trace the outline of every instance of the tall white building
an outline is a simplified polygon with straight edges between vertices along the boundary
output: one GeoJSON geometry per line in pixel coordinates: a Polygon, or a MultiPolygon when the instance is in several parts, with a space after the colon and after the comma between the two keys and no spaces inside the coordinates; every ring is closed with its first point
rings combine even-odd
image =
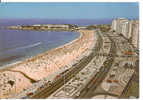
{"type": "Polygon", "coordinates": [[[112,22],[112,27],[111,25],[112,30],[116,30],[117,28],[117,20],[115,18],[112,22]]]}
{"type": "Polygon", "coordinates": [[[127,33],[128,31],[128,26],[129,28],[128,21],[129,23],[128,19],[122,18],[118,18],[120,19],[114,19],[112,22],[112,27],[111,25],[112,29],[112,30],[116,31],[118,33],[127,33]]]}
{"type": "Polygon", "coordinates": [[[133,45],[137,48],[139,48],[139,21],[135,20],[133,23],[132,32],[132,39],[131,40],[133,45]]]}
{"type": "Polygon", "coordinates": [[[128,36],[130,40],[132,37],[133,26],[134,20],[131,20],[129,23],[129,29],[128,36]]]}
{"type": "Polygon", "coordinates": [[[127,37],[125,38],[130,38],[128,37],[129,27],[129,21],[125,21],[121,23],[121,34],[123,34],[123,36],[127,37]]]}
{"type": "Polygon", "coordinates": [[[120,18],[118,19],[114,19],[112,22],[112,27],[111,25],[112,30],[116,31],[116,33],[121,34],[125,37],[130,40],[133,45],[137,48],[139,47],[139,21],[137,20],[129,20],[124,18],[120,18]]]}

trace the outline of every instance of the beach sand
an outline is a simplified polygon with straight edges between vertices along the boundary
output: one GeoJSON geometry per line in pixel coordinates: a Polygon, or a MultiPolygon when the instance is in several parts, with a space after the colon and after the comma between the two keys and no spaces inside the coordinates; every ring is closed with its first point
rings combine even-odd
{"type": "Polygon", "coordinates": [[[6,98],[13,93],[18,93],[25,89],[31,85],[33,84],[31,83],[35,81],[41,80],[44,78],[60,69],[62,67],[69,64],[82,54],[87,51],[93,46],[94,40],[94,31],[84,30],[80,30],[77,32],[80,32],[81,36],[76,39],[72,41],[71,42],[59,47],[48,51],[39,55],[23,61],[19,63],[11,65],[7,68],[2,70],[0,70],[0,98],[6,98]],[[16,86],[16,90],[15,88],[16,86]],[[12,83],[14,84],[11,84],[12,83]]]}

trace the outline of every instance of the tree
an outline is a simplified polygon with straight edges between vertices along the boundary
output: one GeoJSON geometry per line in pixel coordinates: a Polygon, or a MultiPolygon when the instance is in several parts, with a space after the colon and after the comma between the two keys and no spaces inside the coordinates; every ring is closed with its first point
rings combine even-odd
{"type": "Polygon", "coordinates": [[[94,25],[90,25],[86,28],[89,29],[96,29],[96,26],[94,25]]]}
{"type": "Polygon", "coordinates": [[[13,86],[15,82],[11,80],[9,80],[8,83],[12,86],[13,86]]]}

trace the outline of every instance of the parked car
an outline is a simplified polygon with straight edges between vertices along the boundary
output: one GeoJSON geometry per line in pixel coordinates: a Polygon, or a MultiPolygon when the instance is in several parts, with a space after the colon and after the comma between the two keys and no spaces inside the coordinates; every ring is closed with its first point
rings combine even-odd
{"type": "Polygon", "coordinates": [[[125,51],[126,52],[123,54],[127,55],[133,55],[135,53],[130,51],[125,51]]]}
{"type": "Polygon", "coordinates": [[[108,83],[112,83],[112,81],[108,79],[107,82],[108,83]]]}
{"type": "Polygon", "coordinates": [[[113,80],[113,82],[118,83],[118,80],[113,80]]]}
{"type": "Polygon", "coordinates": [[[29,92],[28,94],[27,92],[27,96],[29,96],[33,95],[33,92],[29,92]]]}

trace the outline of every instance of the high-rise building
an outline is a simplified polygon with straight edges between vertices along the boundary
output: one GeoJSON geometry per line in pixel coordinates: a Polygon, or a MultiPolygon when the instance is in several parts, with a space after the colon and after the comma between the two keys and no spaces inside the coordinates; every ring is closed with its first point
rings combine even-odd
{"type": "Polygon", "coordinates": [[[129,40],[130,40],[130,41],[137,49],[139,46],[139,21],[137,20],[129,20],[124,18],[120,18],[118,19],[114,19],[112,22],[112,27],[111,25],[112,31],[113,29],[116,33],[121,34],[126,38],[129,40]]]}
{"type": "Polygon", "coordinates": [[[114,32],[117,28],[117,20],[115,18],[112,22],[112,26],[111,27],[113,31],[114,29],[114,32]]]}
{"type": "Polygon", "coordinates": [[[132,34],[131,41],[133,45],[137,48],[139,48],[139,21],[137,20],[135,20],[132,25],[133,25],[132,30],[132,34]]]}
{"type": "Polygon", "coordinates": [[[132,37],[133,26],[134,20],[131,20],[129,23],[129,27],[128,38],[131,39],[132,37]]]}
{"type": "Polygon", "coordinates": [[[122,33],[124,37],[129,38],[128,36],[129,28],[129,21],[124,21],[120,24],[121,26],[121,35],[122,33]]]}

